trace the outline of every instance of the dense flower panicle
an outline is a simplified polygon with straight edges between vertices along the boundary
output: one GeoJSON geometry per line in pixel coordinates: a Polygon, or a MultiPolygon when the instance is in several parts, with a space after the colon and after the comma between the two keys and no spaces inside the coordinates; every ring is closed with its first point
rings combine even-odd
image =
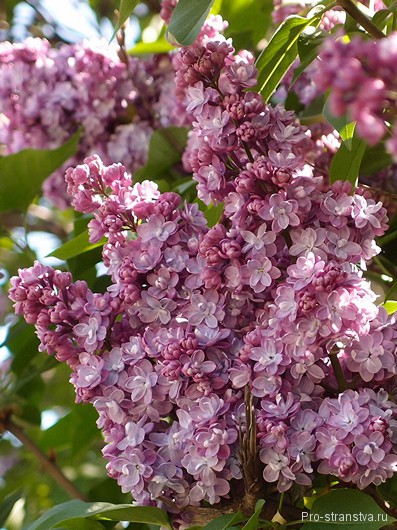
{"type": "Polygon", "coordinates": [[[173,11],[175,8],[178,2],[178,0],[162,0],[161,5],[160,16],[164,22],[168,25],[170,22],[173,11]]]}
{"type": "Polygon", "coordinates": [[[265,173],[274,172],[273,180],[287,179],[302,162],[302,151],[310,142],[303,129],[296,123],[292,112],[288,112],[280,107],[271,108],[265,105],[260,95],[244,90],[256,85],[256,70],[253,64],[253,57],[249,54],[234,54],[234,50],[228,41],[223,40],[217,43],[209,42],[204,46],[194,45],[182,51],[177,58],[176,83],[187,103],[187,108],[195,117],[193,129],[184,158],[186,168],[193,170],[194,177],[198,182],[198,195],[205,203],[221,201],[238,187],[245,186],[245,170],[247,162],[254,162],[261,165],[262,175],[258,178],[265,179],[265,173]],[[250,158],[246,157],[249,150],[250,158]]]}
{"type": "MultiPolygon", "coordinates": [[[[274,23],[277,24],[284,22],[289,16],[299,14],[309,8],[307,7],[315,7],[316,2],[304,0],[300,1],[280,0],[273,0],[274,8],[272,12],[272,18],[274,23]]],[[[329,32],[336,26],[340,24],[344,24],[346,19],[346,13],[340,8],[334,8],[326,11],[321,18],[319,28],[325,31],[329,32]]]]}
{"type": "MultiPolygon", "coordinates": [[[[85,156],[94,152],[100,155],[106,163],[121,162],[133,173],[146,163],[150,136],[156,126],[187,125],[189,121],[181,104],[175,105],[176,98],[171,97],[175,89],[173,81],[174,73],[171,58],[165,55],[155,56],[151,59],[129,58],[128,66],[120,60],[115,51],[110,51],[106,43],[86,43],[62,46],[58,49],[51,48],[46,39],[31,39],[19,44],[1,43],[0,48],[0,104],[2,115],[0,122],[0,141],[6,154],[12,153],[28,147],[50,149],[60,145],[81,126],[83,130],[79,150],[74,160],[75,164],[81,162],[85,156]]],[[[57,206],[64,207],[68,199],[64,189],[63,167],[50,177],[44,184],[44,192],[57,206]]]]}
{"type": "MultiPolygon", "coordinates": [[[[273,23],[277,24],[283,22],[288,16],[307,11],[307,9],[311,7],[315,8],[318,4],[314,1],[310,0],[273,0],[274,8],[272,12],[273,23]]],[[[325,11],[322,17],[318,28],[329,31],[339,24],[344,24],[346,19],[346,12],[339,7],[325,11]]],[[[385,8],[385,3],[381,0],[375,0],[374,2],[367,0],[360,0],[360,2],[366,6],[368,10],[372,11],[374,13],[385,8]]]]}
{"type": "MultiPolygon", "coordinates": [[[[393,121],[394,117],[384,113],[384,109],[392,108],[396,101],[394,96],[396,89],[395,71],[397,34],[393,33],[386,38],[379,41],[373,40],[364,40],[359,37],[354,37],[348,43],[342,39],[328,38],[323,45],[317,69],[313,79],[321,92],[331,88],[330,97],[331,110],[338,116],[347,113],[351,119],[357,122],[357,131],[370,145],[374,145],[384,137],[388,129],[387,122],[393,121]]],[[[396,159],[395,126],[391,132],[391,138],[387,140],[386,145],[392,156],[396,159]]]]}
{"type": "Polygon", "coordinates": [[[385,387],[396,374],[396,321],[375,304],[376,296],[363,274],[366,263],[380,251],[374,240],[388,229],[386,210],[366,191],[341,181],[331,184],[305,161],[306,152],[315,152],[309,135],[282,106],[266,106],[259,95],[249,90],[256,83],[256,71],[249,53],[235,54],[230,41],[204,39],[176,55],[178,95],[195,118],[185,163],[192,168],[200,196],[205,202],[224,201],[223,219],[210,229],[197,204],[184,204],[176,193],[160,193],[153,182],[133,183],[122,164],[105,165],[97,155],[66,171],[67,190],[77,211],[94,214],[89,226],[91,243],[106,237],[102,258],[112,282],[105,294],[92,293],[84,282],[72,282],[71,276],[36,263],[13,278],[10,293],[17,313],[36,326],[42,349],[69,363],[78,401],[91,402],[99,413],[98,426],[104,432],[108,474],[140,504],[156,504],[176,513],[204,501],[214,504],[232,495],[229,482],[243,480],[244,469],[238,464],[239,430],[245,428],[245,394],[248,389],[253,398],[264,479],[286,492],[295,483],[309,488],[316,473],[326,473],[362,488],[383,482],[397,470],[397,406],[389,400],[385,387]],[[333,368],[336,357],[348,385],[356,388],[341,392],[333,368]]]}

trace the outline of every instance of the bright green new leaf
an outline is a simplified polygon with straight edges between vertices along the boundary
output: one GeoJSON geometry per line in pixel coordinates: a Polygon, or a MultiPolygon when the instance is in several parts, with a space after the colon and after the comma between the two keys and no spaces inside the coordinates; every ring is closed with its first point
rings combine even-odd
{"type": "Polygon", "coordinates": [[[122,26],[126,21],[132,14],[139,1],[140,0],[120,0],[119,17],[113,34],[111,40],[113,40],[116,34],[122,26]]]}
{"type": "Polygon", "coordinates": [[[327,99],[323,109],[323,115],[326,119],[338,132],[344,142],[344,144],[349,151],[352,149],[353,137],[355,129],[356,122],[349,119],[347,115],[344,115],[340,117],[336,116],[331,112],[330,107],[329,99],[327,99]]]}
{"type": "Polygon", "coordinates": [[[0,158],[0,211],[17,210],[25,211],[36,195],[40,192],[43,181],[71,157],[76,153],[80,137],[81,131],[77,131],[68,141],[58,148],[50,150],[44,150],[26,149],[14,154],[0,158]]]}
{"type": "Polygon", "coordinates": [[[391,300],[387,300],[382,306],[384,307],[389,315],[392,314],[397,311],[397,301],[391,300]]]}
{"type": "Polygon", "coordinates": [[[74,519],[89,518],[100,520],[125,521],[152,524],[158,526],[163,526],[172,530],[167,514],[165,511],[155,507],[139,507],[123,504],[117,505],[100,502],[88,503],[78,500],[73,500],[54,507],[40,517],[40,518],[27,528],[27,530],[49,530],[53,528],[63,528],[64,523],[74,519]]]}
{"type": "Polygon", "coordinates": [[[265,500],[261,499],[256,502],[255,510],[253,514],[244,526],[242,530],[256,530],[258,527],[258,523],[263,507],[265,503],[265,500]]]}
{"type": "Polygon", "coordinates": [[[366,147],[366,142],[354,134],[352,140],[351,150],[346,147],[345,142],[343,142],[332,160],[330,168],[330,182],[333,183],[339,180],[347,181],[351,182],[354,188],[356,187],[361,164],[361,163],[366,147]]]}
{"type": "Polygon", "coordinates": [[[334,490],[315,500],[310,514],[312,521],[316,518],[318,522],[308,522],[303,525],[302,530],[378,530],[396,520],[382,511],[372,497],[359,491],[351,489],[334,490]]]}
{"type": "Polygon", "coordinates": [[[309,19],[294,15],[292,15],[285,20],[279,27],[266,47],[259,56],[256,62],[256,66],[258,70],[258,80],[257,85],[254,89],[262,95],[265,101],[268,101],[287,71],[295,60],[298,55],[298,40],[303,31],[310,26],[316,27],[321,17],[315,16],[309,19]]]}
{"type": "Polygon", "coordinates": [[[167,53],[174,49],[174,47],[168,41],[162,38],[154,42],[138,42],[133,48],[128,51],[129,55],[138,56],[150,54],[158,54],[167,53]]]}
{"type": "Polygon", "coordinates": [[[102,246],[106,241],[105,237],[96,243],[89,243],[89,237],[88,230],[85,230],[77,236],[67,242],[50,253],[49,256],[55,257],[62,260],[66,260],[80,255],[93,249],[102,246]]]}
{"type": "Polygon", "coordinates": [[[168,40],[173,44],[183,46],[187,46],[193,43],[196,39],[207,17],[214,2],[214,0],[180,0],[174,10],[166,35],[168,40]]]}

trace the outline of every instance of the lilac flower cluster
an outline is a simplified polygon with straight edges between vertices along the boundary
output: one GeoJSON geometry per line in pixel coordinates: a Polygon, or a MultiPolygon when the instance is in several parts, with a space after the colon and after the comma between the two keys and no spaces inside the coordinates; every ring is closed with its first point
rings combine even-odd
{"type": "Polygon", "coordinates": [[[395,95],[396,89],[395,68],[397,44],[397,34],[393,33],[386,38],[378,41],[374,40],[364,40],[359,37],[354,37],[347,43],[343,39],[327,38],[323,46],[317,71],[314,76],[314,81],[320,90],[324,91],[330,89],[330,101],[332,112],[338,116],[348,113],[349,117],[357,123],[357,132],[371,145],[377,144],[386,134],[390,134],[385,144],[393,157],[397,161],[397,126],[394,121],[393,109],[396,102],[395,95]],[[393,125],[390,132],[388,121],[393,125]]]}
{"type": "MultiPolygon", "coordinates": [[[[132,173],[146,162],[150,137],[155,127],[173,125],[184,125],[188,122],[184,110],[179,106],[171,106],[173,92],[169,84],[173,83],[174,73],[170,56],[156,56],[151,59],[128,58],[128,65],[121,61],[115,51],[110,50],[106,43],[85,43],[74,45],[64,45],[57,49],[51,48],[46,39],[31,39],[19,44],[11,44],[7,42],[0,44],[0,106],[2,115],[0,121],[0,143],[5,154],[13,153],[28,147],[50,149],[60,146],[80,125],[84,128],[78,154],[72,162],[77,164],[90,153],[96,152],[108,163],[115,161],[123,162],[132,173]]],[[[64,169],[60,168],[44,185],[44,192],[58,207],[65,207],[67,198],[63,181],[64,169]]]]}
{"type": "MultiPolygon", "coordinates": [[[[306,13],[312,8],[316,7],[316,2],[309,0],[273,0],[274,7],[272,14],[273,22],[276,24],[283,22],[288,16],[302,13],[306,13]]],[[[346,18],[346,14],[340,7],[336,7],[326,11],[322,17],[319,27],[327,32],[332,30],[337,25],[345,23],[346,18]]],[[[385,3],[381,0],[374,0],[373,2],[366,0],[358,0],[367,7],[367,9],[375,13],[380,10],[385,8],[385,3]]]]}
{"type": "MultiPolygon", "coordinates": [[[[272,14],[273,23],[278,24],[282,22],[291,15],[307,12],[311,8],[315,7],[316,3],[310,0],[293,1],[287,0],[273,0],[274,7],[272,14]]],[[[345,12],[339,8],[327,10],[322,17],[319,27],[325,31],[329,31],[339,24],[344,24],[346,17],[345,12]]]]}
{"type": "Polygon", "coordinates": [[[245,394],[252,395],[257,425],[259,453],[264,480],[284,492],[296,484],[310,488],[316,473],[329,474],[362,488],[383,482],[397,470],[397,405],[389,400],[384,386],[396,375],[396,322],[375,304],[376,296],[363,276],[366,262],[379,252],[375,239],[387,230],[387,211],[362,188],[353,192],[349,183],[339,181],[331,186],[304,161],[313,143],[291,113],[265,105],[257,93],[245,90],[256,84],[256,71],[249,53],[235,54],[229,41],[204,41],[178,53],[176,84],[195,120],[185,163],[193,168],[200,198],[207,202],[225,201],[221,221],[210,229],[196,204],[183,204],[178,194],[158,192],[156,185],[148,181],[134,184],[122,165],[105,166],[97,155],[86,158],[83,164],[66,171],[67,190],[77,211],[94,214],[89,226],[91,242],[107,237],[102,256],[112,282],[105,294],[91,292],[83,281],[73,283],[70,275],[36,263],[12,279],[10,294],[17,313],[36,326],[42,349],[71,365],[77,401],[91,402],[99,413],[98,426],[104,432],[108,474],[140,504],[156,504],[176,513],[205,501],[214,504],[233,495],[230,484],[242,483],[244,472],[239,461],[239,436],[245,428],[245,394]]]}

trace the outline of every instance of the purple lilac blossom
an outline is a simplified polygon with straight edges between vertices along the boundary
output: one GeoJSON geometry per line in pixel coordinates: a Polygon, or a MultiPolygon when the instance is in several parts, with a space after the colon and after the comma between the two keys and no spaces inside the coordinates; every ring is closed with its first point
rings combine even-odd
{"type": "Polygon", "coordinates": [[[386,481],[397,469],[397,409],[384,387],[396,374],[396,321],[376,304],[376,296],[363,274],[363,265],[379,251],[372,241],[387,230],[386,209],[366,191],[341,181],[330,185],[325,177],[313,173],[304,156],[313,146],[304,128],[281,106],[266,106],[259,95],[245,90],[253,85],[256,75],[251,54],[235,54],[229,41],[201,38],[199,43],[176,53],[178,94],[195,116],[189,161],[198,184],[199,195],[207,201],[225,200],[224,218],[210,229],[196,205],[184,204],[176,193],[160,193],[151,181],[134,184],[121,164],[106,165],[95,155],[66,172],[67,188],[76,210],[94,215],[90,225],[91,242],[106,237],[102,258],[112,283],[104,295],[92,293],[86,283],[37,262],[11,279],[10,295],[17,313],[36,326],[42,349],[71,365],[77,400],[92,403],[98,412],[98,426],[104,433],[107,471],[138,504],[166,507],[175,513],[204,501],[213,504],[231,497],[230,482],[244,480],[238,462],[239,423],[244,427],[244,386],[253,395],[262,477],[282,492],[294,487],[310,488],[317,473],[329,474],[362,488],[386,481]],[[340,391],[330,359],[336,355],[348,384],[357,388],[340,391]]]}

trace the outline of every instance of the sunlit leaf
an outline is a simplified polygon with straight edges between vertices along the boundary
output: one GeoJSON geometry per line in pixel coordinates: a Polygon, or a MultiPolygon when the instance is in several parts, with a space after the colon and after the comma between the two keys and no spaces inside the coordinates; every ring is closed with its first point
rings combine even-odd
{"type": "Polygon", "coordinates": [[[365,141],[354,134],[352,140],[351,150],[347,148],[344,142],[343,142],[332,160],[330,168],[330,182],[332,183],[338,180],[348,181],[351,182],[354,188],[356,187],[361,164],[362,159],[365,151],[366,145],[365,141]]]}
{"type": "Polygon", "coordinates": [[[66,260],[80,255],[91,250],[101,246],[106,242],[105,238],[96,243],[89,243],[89,237],[88,230],[86,230],[81,233],[75,237],[53,251],[49,255],[57,258],[62,260],[66,260]]]}
{"type": "Polygon", "coordinates": [[[337,131],[341,137],[344,142],[344,144],[349,151],[352,149],[353,137],[355,129],[356,123],[355,121],[351,121],[347,115],[340,116],[336,116],[331,112],[329,100],[328,98],[323,109],[323,114],[326,119],[337,131]]]}
{"type": "Polygon", "coordinates": [[[397,301],[391,300],[387,300],[382,306],[384,307],[389,315],[392,314],[397,311],[397,301]]]}
{"type": "Polygon", "coordinates": [[[111,39],[112,40],[123,25],[132,14],[135,8],[139,2],[139,0],[120,0],[119,15],[115,29],[111,39]]]}
{"type": "Polygon", "coordinates": [[[303,31],[309,26],[317,26],[319,22],[320,18],[316,16],[309,19],[295,15],[291,15],[279,27],[269,42],[256,61],[256,66],[258,70],[258,81],[255,90],[261,94],[266,102],[276,89],[282,79],[298,55],[298,40],[303,31]]]}
{"type": "Polygon", "coordinates": [[[163,38],[158,40],[154,42],[139,42],[131,49],[127,52],[131,55],[137,56],[151,54],[158,54],[167,53],[174,49],[174,47],[168,41],[163,38]]]}

